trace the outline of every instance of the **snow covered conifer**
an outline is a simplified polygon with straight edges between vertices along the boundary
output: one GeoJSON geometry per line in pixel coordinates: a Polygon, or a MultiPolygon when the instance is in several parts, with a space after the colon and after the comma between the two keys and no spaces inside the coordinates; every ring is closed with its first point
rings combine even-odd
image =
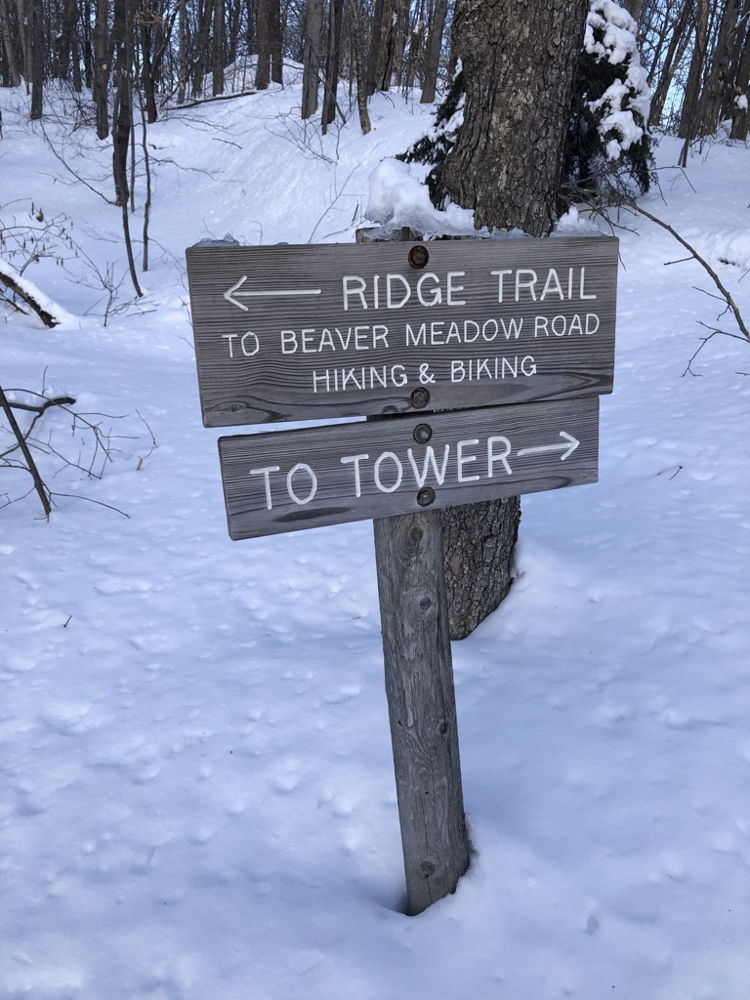
{"type": "Polygon", "coordinates": [[[626,9],[615,0],[590,0],[582,55],[577,78],[576,101],[572,114],[567,146],[565,171],[570,187],[604,193],[610,198],[648,190],[651,177],[651,141],[647,128],[650,97],[645,70],[641,65],[636,41],[637,25],[626,9]]]}

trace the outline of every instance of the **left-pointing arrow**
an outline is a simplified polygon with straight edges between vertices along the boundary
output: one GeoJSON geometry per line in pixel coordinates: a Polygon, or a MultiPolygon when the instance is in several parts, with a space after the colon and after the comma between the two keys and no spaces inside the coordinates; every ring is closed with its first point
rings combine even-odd
{"type": "Polygon", "coordinates": [[[287,289],[241,290],[247,280],[246,274],[233,286],[224,292],[223,296],[226,300],[244,311],[248,311],[248,307],[239,298],[266,297],[276,297],[313,296],[321,294],[321,289],[287,289]]]}
{"type": "Polygon", "coordinates": [[[560,460],[564,461],[572,455],[574,451],[578,448],[580,441],[565,431],[560,431],[559,436],[564,439],[564,443],[554,444],[521,449],[516,453],[520,457],[532,454],[539,454],[543,453],[561,451],[560,460]]]}

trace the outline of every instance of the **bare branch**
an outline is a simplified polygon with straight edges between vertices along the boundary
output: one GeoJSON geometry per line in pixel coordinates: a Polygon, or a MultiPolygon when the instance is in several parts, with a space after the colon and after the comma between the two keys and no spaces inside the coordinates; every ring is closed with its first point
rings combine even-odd
{"type": "Polygon", "coordinates": [[[26,467],[32,479],[46,517],[49,518],[51,511],[51,505],[50,494],[42,480],[25,438],[17,422],[10,404],[4,392],[0,386],[0,403],[26,462],[26,467]]]}
{"type": "Polygon", "coordinates": [[[642,215],[671,234],[707,272],[714,282],[733,314],[738,326],[746,340],[750,341],[750,333],[739,310],[730,293],[723,284],[715,271],[690,243],[683,237],[670,225],[652,214],[634,202],[626,206],[630,211],[642,215]]]}

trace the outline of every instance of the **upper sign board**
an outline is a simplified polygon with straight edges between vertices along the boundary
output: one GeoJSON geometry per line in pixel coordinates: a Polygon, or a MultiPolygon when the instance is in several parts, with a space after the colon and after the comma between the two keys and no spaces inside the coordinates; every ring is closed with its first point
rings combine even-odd
{"type": "Polygon", "coordinates": [[[186,252],[203,419],[206,426],[467,408],[606,393],[612,390],[618,241],[610,236],[543,239],[470,240],[256,247],[196,246],[186,252]]]}

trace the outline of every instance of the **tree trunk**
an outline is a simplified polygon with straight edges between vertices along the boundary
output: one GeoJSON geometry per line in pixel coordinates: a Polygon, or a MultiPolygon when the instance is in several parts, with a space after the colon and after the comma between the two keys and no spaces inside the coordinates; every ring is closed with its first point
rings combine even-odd
{"type": "Polygon", "coordinates": [[[202,6],[202,11],[198,20],[198,30],[193,59],[194,64],[192,86],[193,97],[202,93],[204,76],[207,70],[208,62],[208,47],[213,10],[213,0],[205,0],[202,6]]]}
{"type": "Polygon", "coordinates": [[[279,0],[269,0],[269,19],[268,26],[269,30],[270,66],[271,81],[278,84],[283,84],[283,43],[281,21],[281,13],[279,0]]]}
{"type": "Polygon", "coordinates": [[[77,15],[77,5],[76,0],[66,0],[61,14],[61,22],[57,40],[54,73],[55,77],[61,80],[67,80],[71,52],[74,48],[74,38],[77,15]]]}
{"type": "Polygon", "coordinates": [[[621,4],[631,15],[638,25],[639,25],[644,5],[644,0],[620,0],[621,4]]]}
{"type": "MultiPolygon", "coordinates": [[[[695,14],[691,0],[684,0],[683,6],[672,31],[657,84],[653,91],[649,119],[649,126],[659,125],[667,95],[675,73],[681,62],[690,40],[691,29],[695,14]]],[[[648,82],[652,83],[656,69],[656,61],[648,82]]]]}
{"type": "Polygon", "coordinates": [[[30,0],[31,6],[31,23],[30,28],[31,50],[31,78],[32,88],[30,118],[34,120],[42,119],[43,110],[43,92],[45,61],[45,47],[44,14],[42,0],[30,0]]]}
{"type": "Polygon", "coordinates": [[[441,49],[448,4],[447,0],[436,0],[429,29],[423,87],[420,102],[425,103],[432,103],[435,99],[441,49]]]}
{"type": "Polygon", "coordinates": [[[256,90],[267,90],[270,80],[270,40],[269,35],[270,9],[270,0],[257,0],[257,18],[256,27],[257,49],[257,60],[255,82],[256,90]]]}
{"type": "Polygon", "coordinates": [[[325,135],[329,125],[334,122],[336,113],[336,104],[340,67],[340,58],[343,12],[343,0],[330,0],[328,40],[324,81],[324,92],[321,118],[322,130],[325,135]]]}
{"type": "Polygon", "coordinates": [[[16,21],[18,32],[21,61],[21,75],[28,85],[32,72],[31,38],[29,4],[31,0],[16,0],[16,21]]]}
{"type": "Polygon", "coordinates": [[[212,52],[212,95],[217,96],[224,93],[224,0],[215,0],[214,6],[212,52]]]}
{"type": "Polygon", "coordinates": [[[149,124],[157,121],[158,113],[156,98],[156,69],[152,57],[153,25],[141,22],[140,29],[142,64],[141,79],[143,95],[145,101],[149,124]]]}
{"type": "Polygon", "coordinates": [[[187,56],[188,42],[188,29],[186,5],[186,0],[178,0],[178,19],[179,23],[178,32],[178,82],[177,103],[182,104],[185,100],[187,82],[189,75],[187,56]]]}
{"type": "Polygon", "coordinates": [[[709,9],[709,0],[698,0],[699,4],[698,16],[695,31],[695,38],[688,79],[685,91],[678,133],[679,137],[686,140],[686,145],[680,158],[680,165],[685,167],[687,158],[687,143],[695,137],[699,113],[699,99],[701,83],[705,63],[709,9]]]}
{"type": "Polygon", "coordinates": [[[307,0],[305,15],[303,69],[303,80],[301,106],[301,119],[308,119],[317,111],[318,103],[318,87],[320,72],[320,44],[322,25],[322,0],[307,0]]]}
{"type": "Polygon", "coordinates": [[[710,135],[715,132],[721,119],[723,109],[726,105],[726,95],[730,88],[729,75],[729,65],[743,0],[728,0],[724,10],[720,25],[718,37],[712,56],[710,70],[701,101],[700,135],[710,135]]]}
{"type": "Polygon", "coordinates": [[[108,48],[108,0],[97,0],[93,39],[94,55],[93,96],[95,107],[97,136],[101,141],[109,135],[109,123],[107,94],[110,71],[108,48]]]}
{"type": "Polygon", "coordinates": [[[129,195],[129,187],[127,181],[127,163],[132,123],[132,83],[130,49],[128,35],[130,28],[127,5],[129,0],[115,0],[112,36],[116,78],[116,86],[112,128],[113,156],[113,175],[117,205],[127,206],[129,195]]]}
{"type": "Polygon", "coordinates": [[[358,113],[362,134],[366,136],[371,130],[371,123],[367,103],[369,86],[363,65],[360,42],[362,35],[360,27],[360,15],[356,0],[350,0],[351,15],[352,55],[356,79],[358,113]]]}
{"type": "Polygon", "coordinates": [[[0,0],[0,35],[2,35],[4,49],[7,63],[8,79],[10,87],[18,87],[21,79],[15,45],[11,33],[9,11],[7,5],[7,0],[0,0]]]}
{"type": "MultiPolygon", "coordinates": [[[[750,85],[750,25],[747,25],[743,51],[734,82],[735,98],[744,96],[747,100],[750,85]]],[[[743,141],[747,140],[750,121],[750,115],[747,108],[738,107],[735,101],[735,108],[733,113],[732,122],[731,138],[743,141]]]]}
{"type": "Polygon", "coordinates": [[[571,2],[534,0],[525,4],[525,16],[520,16],[517,1],[500,0],[492,7],[489,0],[466,0],[457,7],[453,28],[458,56],[462,60],[466,92],[464,122],[454,147],[445,162],[442,181],[456,204],[475,210],[475,225],[508,229],[517,227],[534,236],[548,235],[554,223],[573,84],[583,44],[587,0],[571,2]]]}
{"type": "MultiPolygon", "coordinates": [[[[454,147],[446,159],[441,179],[453,202],[475,210],[475,225],[502,229],[519,228],[534,236],[548,236],[554,223],[575,76],[582,48],[588,0],[526,0],[521,11],[516,0],[459,0],[454,20],[454,45],[463,67],[466,95],[463,124],[454,147]]],[[[520,516],[520,501],[516,498],[448,509],[443,516],[451,637],[459,638],[469,634],[505,597],[512,578],[512,557],[520,516]]]]}

